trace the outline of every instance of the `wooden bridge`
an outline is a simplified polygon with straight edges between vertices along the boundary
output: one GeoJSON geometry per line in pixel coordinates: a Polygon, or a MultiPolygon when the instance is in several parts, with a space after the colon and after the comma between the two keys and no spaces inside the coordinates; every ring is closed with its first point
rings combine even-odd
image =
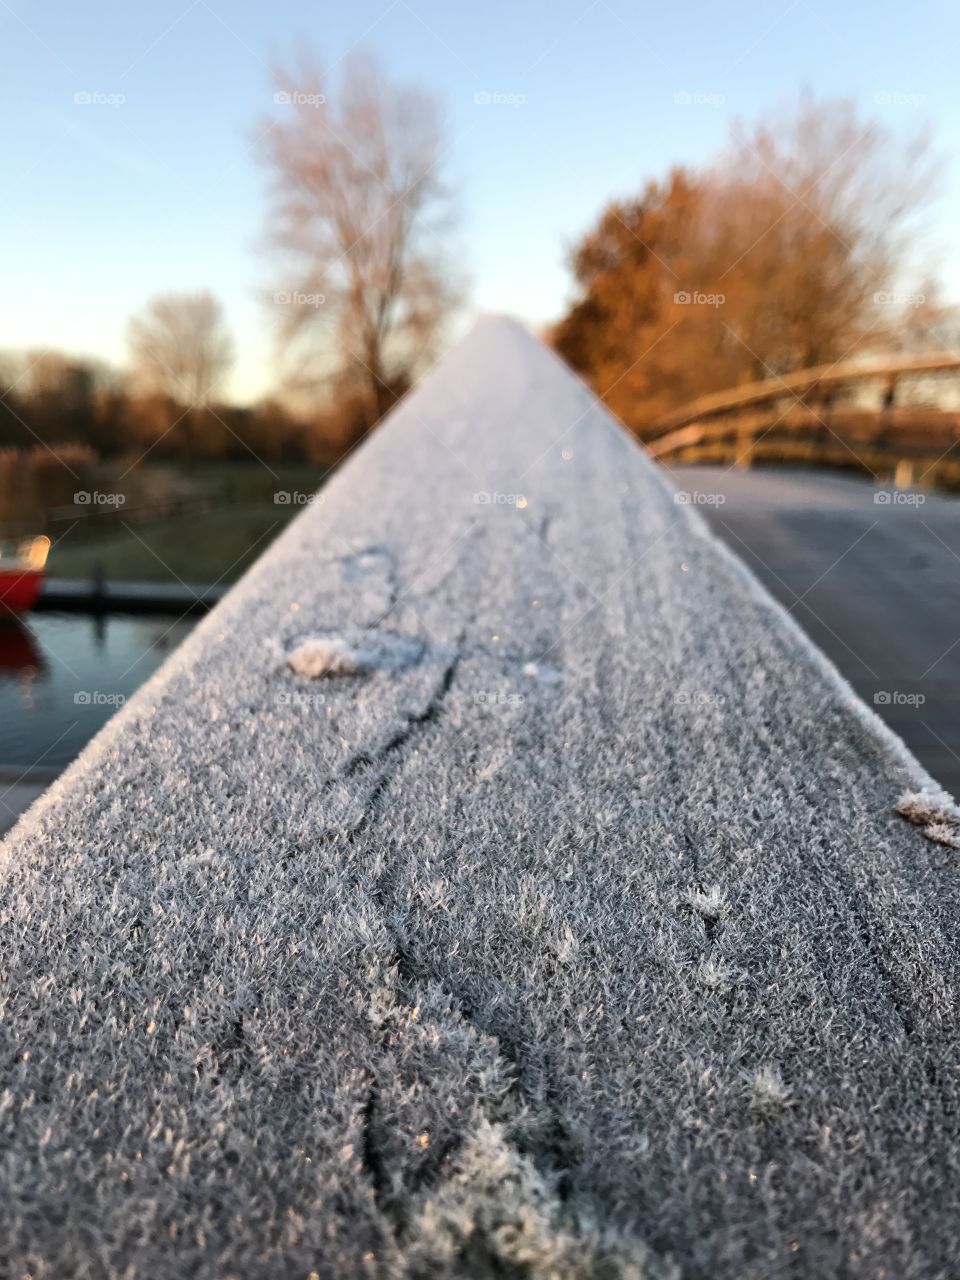
{"type": "Polygon", "coordinates": [[[653,457],[665,462],[732,463],[745,468],[755,462],[792,462],[860,470],[900,484],[960,488],[960,455],[954,449],[960,437],[960,410],[929,403],[895,403],[905,385],[915,390],[921,379],[960,373],[960,357],[948,354],[872,363],[848,362],[815,367],[699,398],[656,422],[645,446],[653,457]],[[864,395],[874,386],[880,390],[879,404],[864,403],[864,395]]]}

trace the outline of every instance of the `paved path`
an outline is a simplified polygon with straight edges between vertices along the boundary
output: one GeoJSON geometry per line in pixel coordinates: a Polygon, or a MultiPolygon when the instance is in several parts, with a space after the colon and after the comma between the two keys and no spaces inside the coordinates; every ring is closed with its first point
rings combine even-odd
{"type": "Polygon", "coordinates": [[[10,829],[21,815],[42,793],[46,789],[47,783],[9,783],[0,781],[0,837],[10,829]]]}
{"type": "Polygon", "coordinates": [[[671,468],[674,482],[819,645],[868,704],[884,717],[933,775],[954,793],[960,791],[960,496],[897,493],[867,480],[804,470],[742,470],[697,466],[671,468]]]}

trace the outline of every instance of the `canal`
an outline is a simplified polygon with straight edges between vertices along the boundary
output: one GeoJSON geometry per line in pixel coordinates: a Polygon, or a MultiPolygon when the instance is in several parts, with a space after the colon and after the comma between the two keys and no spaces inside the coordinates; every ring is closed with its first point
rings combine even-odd
{"type": "Polygon", "coordinates": [[[37,612],[25,619],[0,621],[0,767],[4,772],[60,769],[71,761],[96,732],[190,632],[198,619],[176,615],[140,615],[37,612]]]}

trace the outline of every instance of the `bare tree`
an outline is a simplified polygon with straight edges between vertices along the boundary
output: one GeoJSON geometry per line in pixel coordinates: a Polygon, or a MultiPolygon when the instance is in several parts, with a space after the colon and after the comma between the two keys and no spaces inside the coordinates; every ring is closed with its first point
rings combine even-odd
{"type": "Polygon", "coordinates": [[[754,355],[751,377],[834,360],[869,345],[889,348],[904,316],[887,301],[905,290],[905,276],[919,268],[914,251],[921,241],[918,216],[935,183],[938,168],[925,133],[903,138],[876,120],[863,119],[853,103],[844,99],[819,101],[805,95],[752,129],[736,128],[729,148],[707,176],[703,243],[725,285],[733,284],[736,304],[725,319],[754,355]]]}
{"type": "Polygon", "coordinates": [[[430,355],[456,297],[441,232],[450,226],[448,196],[438,172],[443,157],[441,124],[435,102],[419,90],[393,84],[367,55],[347,61],[335,100],[331,81],[309,56],[297,67],[275,71],[280,118],[263,126],[265,157],[273,179],[268,239],[282,261],[282,287],[275,295],[282,335],[289,339],[321,335],[309,348],[320,356],[320,369],[344,391],[361,389],[369,401],[371,422],[388,410],[430,355]]]}
{"type": "Polygon", "coordinates": [[[193,453],[196,420],[233,364],[233,344],[219,303],[209,292],[159,295],[149,302],[141,315],[133,318],[129,325],[128,344],[135,371],[152,390],[166,397],[181,409],[180,420],[186,453],[193,453]]]}

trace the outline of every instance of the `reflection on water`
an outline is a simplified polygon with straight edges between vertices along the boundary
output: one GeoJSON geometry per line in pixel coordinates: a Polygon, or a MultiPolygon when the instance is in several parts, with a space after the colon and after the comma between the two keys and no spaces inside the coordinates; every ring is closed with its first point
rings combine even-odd
{"type": "Polygon", "coordinates": [[[0,622],[0,675],[17,674],[32,676],[43,672],[45,665],[42,652],[30,630],[15,621],[0,622]]]}
{"type": "Polygon", "coordinates": [[[139,617],[69,613],[39,613],[21,621],[0,621],[0,766],[61,766],[71,761],[90,738],[191,630],[197,619],[156,616],[139,617]]]}

